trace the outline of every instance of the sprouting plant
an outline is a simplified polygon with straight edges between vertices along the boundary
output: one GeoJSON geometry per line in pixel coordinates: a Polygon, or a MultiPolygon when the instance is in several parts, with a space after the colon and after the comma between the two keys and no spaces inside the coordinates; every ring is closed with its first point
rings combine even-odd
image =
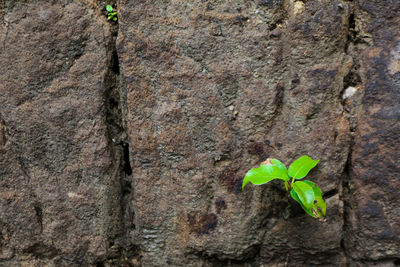
{"type": "Polygon", "coordinates": [[[113,7],[111,6],[113,5],[107,5],[106,7],[108,20],[112,20],[111,19],[116,22],[118,20],[117,15],[117,11],[114,11],[113,7]]]}
{"type": "Polygon", "coordinates": [[[242,186],[242,190],[244,190],[245,185],[250,182],[256,185],[264,184],[275,179],[279,179],[284,183],[286,191],[291,194],[289,195],[299,203],[306,213],[315,218],[317,218],[321,221],[325,221],[326,206],[321,189],[314,183],[308,180],[300,181],[296,181],[304,178],[312,168],[313,168],[318,164],[319,160],[314,160],[307,156],[302,156],[293,162],[287,170],[283,163],[276,159],[270,158],[263,162],[258,168],[254,168],[248,171],[244,178],[242,186]]]}

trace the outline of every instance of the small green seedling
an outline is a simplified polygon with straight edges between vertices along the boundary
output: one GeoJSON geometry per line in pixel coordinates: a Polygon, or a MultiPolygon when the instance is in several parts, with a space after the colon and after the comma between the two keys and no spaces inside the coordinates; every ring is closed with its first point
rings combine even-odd
{"type": "Polygon", "coordinates": [[[264,184],[275,179],[279,179],[284,183],[286,191],[290,194],[291,197],[299,203],[306,213],[315,218],[317,218],[321,221],[325,221],[326,206],[321,189],[314,183],[308,180],[300,181],[296,181],[304,178],[312,168],[313,168],[318,164],[319,160],[314,160],[307,156],[302,156],[291,164],[288,171],[283,163],[276,159],[270,158],[263,162],[260,167],[252,169],[245,175],[242,186],[242,191],[246,184],[250,182],[256,185],[264,184]]]}
{"type": "Polygon", "coordinates": [[[117,11],[114,11],[113,7],[111,5],[107,5],[106,7],[108,20],[112,20],[116,22],[118,20],[117,17],[117,11]]]}

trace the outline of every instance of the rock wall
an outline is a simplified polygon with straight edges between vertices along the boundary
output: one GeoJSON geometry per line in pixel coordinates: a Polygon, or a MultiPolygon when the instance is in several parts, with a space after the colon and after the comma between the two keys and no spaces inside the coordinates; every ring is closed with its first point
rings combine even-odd
{"type": "Polygon", "coordinates": [[[6,1],[0,1],[0,104],[0,266],[378,266],[400,266],[399,152],[400,146],[400,2],[396,0],[304,0],[245,0],[95,1],[6,1]],[[249,186],[242,192],[240,184],[246,171],[268,157],[274,157],[288,163],[304,153],[322,161],[310,174],[310,179],[322,186],[327,203],[327,222],[321,223],[306,215],[296,203],[288,201],[281,185],[273,182],[261,187],[249,186]],[[118,8],[118,23],[108,22],[105,14],[105,5],[110,3],[118,8]]]}

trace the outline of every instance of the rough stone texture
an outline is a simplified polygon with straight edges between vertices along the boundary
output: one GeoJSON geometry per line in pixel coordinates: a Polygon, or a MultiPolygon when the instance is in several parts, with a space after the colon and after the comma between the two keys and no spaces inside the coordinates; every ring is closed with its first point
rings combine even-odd
{"type": "Polygon", "coordinates": [[[281,0],[222,0],[118,1],[118,25],[106,21],[104,10],[105,1],[0,1],[0,59],[0,266],[382,266],[400,265],[399,165],[400,41],[400,5],[399,1],[281,0]],[[327,199],[327,223],[321,223],[306,215],[294,201],[288,201],[284,189],[277,181],[260,187],[250,185],[242,192],[240,183],[247,170],[269,157],[275,157],[288,164],[304,153],[322,161],[308,176],[321,186],[327,199]]]}
{"type": "Polygon", "coordinates": [[[295,13],[294,4],[277,2],[273,4],[242,1],[173,1],[162,3],[152,1],[132,2],[123,0],[120,4],[120,29],[117,47],[120,59],[122,77],[127,93],[127,132],[130,139],[138,233],[142,243],[144,265],[167,265],[197,266],[204,263],[222,265],[230,262],[290,262],[307,264],[341,262],[342,203],[338,197],[329,199],[329,223],[322,225],[297,210],[293,210],[289,220],[284,220],[280,211],[285,208],[284,194],[278,185],[259,188],[249,186],[243,194],[240,187],[242,178],[247,169],[270,155],[287,162],[303,154],[321,159],[322,164],[312,174],[311,179],[320,183],[325,191],[338,189],[350,146],[350,130],[341,105],[343,78],[350,69],[349,59],[344,53],[347,40],[348,7],[346,3],[307,2],[302,13],[295,13]]]}
{"type": "Polygon", "coordinates": [[[98,7],[86,2],[40,1],[33,3],[21,1],[5,1],[1,31],[0,104],[0,266],[43,266],[48,263],[54,266],[76,266],[108,257],[110,253],[110,243],[119,232],[120,205],[119,201],[120,189],[118,156],[108,141],[106,124],[104,98],[111,55],[108,48],[111,34],[104,18],[97,14],[98,7]]]}
{"type": "Polygon", "coordinates": [[[354,151],[352,155],[350,180],[349,217],[349,232],[351,237],[348,241],[349,253],[354,260],[373,261],[383,259],[400,264],[399,258],[400,252],[400,200],[399,196],[400,186],[399,173],[400,147],[400,39],[399,33],[400,23],[400,1],[358,1],[358,6],[356,14],[358,30],[362,36],[368,36],[374,43],[361,55],[361,75],[364,94],[362,101],[362,109],[359,114],[358,125],[355,138],[354,151]]]}

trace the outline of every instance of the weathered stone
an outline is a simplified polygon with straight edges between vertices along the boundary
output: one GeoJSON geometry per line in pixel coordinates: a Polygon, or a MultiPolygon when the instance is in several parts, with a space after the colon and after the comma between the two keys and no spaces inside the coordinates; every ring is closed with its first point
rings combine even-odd
{"type": "Polygon", "coordinates": [[[347,244],[350,254],[354,260],[376,261],[382,259],[394,259],[387,262],[393,264],[394,260],[400,258],[400,200],[399,196],[400,184],[399,179],[400,171],[399,167],[400,151],[400,69],[396,67],[399,61],[400,47],[399,29],[400,25],[399,15],[400,5],[398,1],[383,2],[379,1],[359,1],[359,10],[356,14],[360,20],[359,31],[371,37],[374,45],[365,51],[361,58],[361,75],[364,94],[362,101],[362,109],[359,115],[358,125],[352,157],[350,178],[349,219],[349,238],[347,244]]]}
{"type": "Polygon", "coordinates": [[[143,264],[160,266],[168,264],[186,266],[211,263],[216,259],[220,264],[230,260],[244,263],[253,260],[259,252],[259,262],[284,262],[289,252],[285,247],[293,248],[293,262],[315,263],[341,260],[342,203],[337,196],[328,204],[329,222],[322,226],[294,208],[290,220],[284,220],[281,213],[286,207],[284,194],[281,187],[246,188],[245,193],[240,192],[242,178],[248,168],[270,156],[276,157],[288,163],[304,153],[321,160],[321,164],[311,175],[310,179],[320,183],[325,191],[338,190],[350,144],[349,126],[342,113],[341,96],[344,75],[348,72],[348,67],[342,64],[346,59],[343,51],[346,41],[348,11],[327,2],[318,4],[316,14],[311,14],[310,5],[306,2],[303,12],[293,12],[294,6],[259,5],[240,1],[222,1],[212,4],[202,1],[177,1],[165,3],[146,1],[139,3],[120,1],[120,27],[118,49],[124,86],[127,90],[127,131],[130,138],[133,173],[134,201],[137,208],[138,235],[143,239],[143,264]],[[282,36],[272,33],[268,23],[278,17],[283,18],[285,13],[291,15],[280,25],[282,36]],[[318,255],[316,259],[308,261],[308,253],[318,255]],[[306,246],[298,240],[309,241],[306,246]]]}
{"type": "Polygon", "coordinates": [[[242,0],[104,1],[0,1],[0,217],[0,266],[373,266],[395,266],[399,264],[400,237],[398,146],[399,142],[400,4],[397,0],[320,1],[268,0],[246,1],[242,0]],[[283,186],[278,180],[262,186],[247,185],[243,192],[240,184],[246,171],[271,157],[279,159],[288,165],[298,157],[305,154],[321,161],[307,176],[323,189],[327,204],[327,221],[322,223],[308,216],[294,200],[288,198],[283,186]],[[118,12],[118,24],[106,20],[105,4],[112,4],[118,12]]]}
{"type": "Polygon", "coordinates": [[[53,266],[80,266],[109,256],[110,243],[119,232],[120,207],[119,203],[120,187],[118,158],[108,140],[105,121],[104,97],[111,53],[108,48],[111,38],[109,27],[99,15],[98,6],[82,1],[37,1],[30,3],[26,1],[5,1],[3,23],[0,30],[1,41],[0,88],[0,260],[0,266],[44,266],[49,263],[53,266]]]}

